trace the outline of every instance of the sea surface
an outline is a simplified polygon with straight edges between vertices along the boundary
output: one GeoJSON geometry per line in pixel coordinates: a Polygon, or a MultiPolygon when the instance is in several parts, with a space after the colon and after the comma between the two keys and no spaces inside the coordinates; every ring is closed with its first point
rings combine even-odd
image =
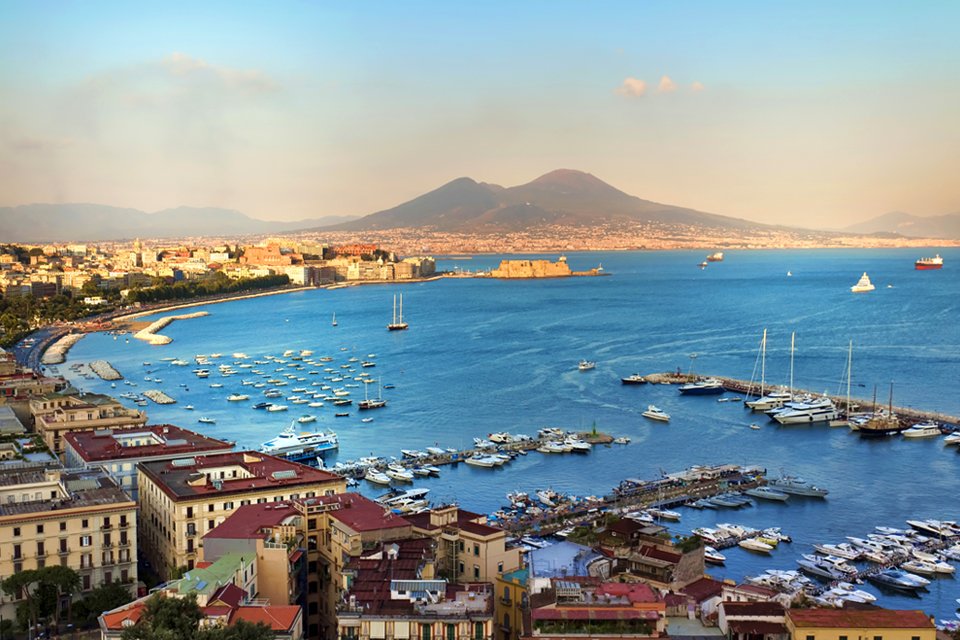
{"type": "MultiPolygon", "coordinates": [[[[794,384],[803,389],[845,393],[848,344],[852,341],[852,395],[886,404],[892,383],[894,404],[960,415],[960,249],[934,250],[819,250],[727,251],[725,261],[700,269],[703,252],[573,253],[566,257],[575,271],[602,265],[609,277],[506,281],[468,278],[311,291],[206,306],[207,317],[175,322],[163,330],[174,342],[158,348],[126,336],[89,335],[71,349],[67,365],[105,358],[141,390],[160,387],[178,400],[178,405],[146,407],[151,423],[173,423],[255,448],[305,412],[318,415],[317,427],[337,430],[342,447],[327,464],[371,454],[400,457],[400,448],[468,447],[473,439],[497,431],[534,434],[545,425],[630,436],[628,446],[595,447],[590,455],[527,455],[502,468],[444,467],[441,477],[418,482],[434,501],[456,500],[464,508],[489,514],[504,505],[507,491],[549,488],[578,495],[604,495],[626,477],[653,478],[697,464],[731,463],[766,466],[771,476],[792,473],[831,490],[827,500],[792,498],[785,505],[762,502],[740,511],[684,509],[677,533],[718,522],[780,527],[795,540],[767,557],[730,548],[726,567],[710,569],[712,576],[738,579],[771,568],[796,568],[795,560],[818,542],[842,542],[846,536],[864,536],[877,525],[902,526],[907,518],[960,519],[960,453],[937,439],[864,441],[845,428],[763,425],[759,431],[747,427],[759,418],[737,402],[717,403],[717,397],[680,397],[674,385],[622,386],[619,379],[627,374],[682,370],[750,379],[756,369],[761,332],[767,328],[767,383],[788,383],[790,333],[796,332],[794,384]],[[261,390],[240,386],[250,369],[218,381],[215,367],[240,351],[254,358],[305,349],[333,357],[337,368],[351,357],[376,359],[376,367],[364,370],[396,388],[382,391],[388,407],[368,413],[375,421],[364,424],[354,406],[349,417],[334,417],[334,409],[292,405],[285,414],[251,410],[261,390]],[[207,380],[192,375],[194,354],[223,353],[207,380]],[[394,295],[401,293],[408,332],[387,332],[394,295]],[[947,262],[942,271],[914,271],[913,260],[938,250],[947,262]],[[669,424],[653,422],[639,415],[653,403],[673,416],[669,424]],[[855,296],[849,289],[865,270],[878,288],[855,296]],[[250,402],[227,403],[227,394],[250,393],[250,402]],[[577,371],[581,358],[598,362],[595,371],[577,371]],[[172,366],[163,357],[188,359],[190,366],[172,366]],[[201,415],[216,419],[214,426],[196,423],[201,415]]],[[[919,599],[870,589],[890,608],[921,608],[941,619],[954,619],[960,580],[939,577],[919,599]]],[[[439,269],[488,270],[506,255],[439,261],[439,269]]],[[[116,394],[130,387],[69,375],[81,389],[116,394]]],[[[322,375],[307,375],[282,390],[310,384],[322,375]]],[[[360,490],[371,497],[383,491],[363,482],[360,490]]],[[[351,389],[354,399],[363,399],[363,386],[351,389]]]]}

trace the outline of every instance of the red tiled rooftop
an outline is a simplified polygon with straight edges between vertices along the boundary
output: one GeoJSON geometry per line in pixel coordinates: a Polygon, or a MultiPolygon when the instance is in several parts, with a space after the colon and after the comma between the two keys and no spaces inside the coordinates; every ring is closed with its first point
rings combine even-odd
{"type": "Polygon", "coordinates": [[[139,469],[173,499],[190,498],[212,494],[223,495],[254,490],[322,483],[333,483],[342,479],[338,475],[265,454],[249,451],[206,455],[195,458],[192,465],[175,464],[166,460],[140,463],[139,469]],[[209,481],[202,485],[194,486],[188,482],[206,470],[232,466],[241,467],[253,477],[213,479],[219,481],[219,489],[209,481]],[[275,473],[289,474],[293,477],[274,477],[275,473]]]}
{"type": "Polygon", "coordinates": [[[229,451],[233,448],[232,444],[172,425],[164,424],[121,429],[108,429],[93,431],[67,432],[63,437],[66,443],[86,462],[93,462],[162,456],[168,458],[229,451]],[[157,444],[138,446],[123,446],[115,440],[118,435],[126,437],[141,433],[150,433],[160,438],[163,442],[157,444]],[[175,441],[171,446],[170,441],[175,441]]]}
{"type": "Polygon", "coordinates": [[[246,597],[244,590],[233,583],[228,583],[217,590],[208,600],[208,604],[213,606],[220,605],[224,605],[235,609],[246,597]]]}
{"type": "Polygon", "coordinates": [[[356,493],[343,493],[317,498],[321,502],[327,504],[336,503],[340,505],[340,509],[328,512],[332,518],[341,522],[357,532],[375,531],[385,529],[397,528],[409,526],[410,522],[403,517],[393,513],[374,501],[356,493]]]}
{"type": "Polygon", "coordinates": [[[239,619],[253,624],[262,623],[269,625],[274,632],[286,632],[292,628],[301,612],[301,607],[294,605],[271,605],[269,606],[246,606],[238,607],[230,618],[229,623],[234,625],[239,619]]]}
{"type": "Polygon", "coordinates": [[[531,615],[534,620],[657,620],[659,616],[658,612],[635,609],[622,608],[618,609],[600,608],[546,608],[532,609],[531,615]]]}
{"type": "Polygon", "coordinates": [[[701,602],[715,596],[719,596],[722,592],[723,588],[723,583],[708,577],[704,577],[697,580],[683,588],[681,591],[691,597],[697,602],[701,602]]]}
{"type": "Polygon", "coordinates": [[[933,628],[933,623],[927,614],[919,610],[890,610],[878,608],[861,610],[823,609],[813,609],[791,610],[786,613],[796,627],[845,628],[933,628]]]}
{"type": "Polygon", "coordinates": [[[272,503],[265,503],[244,505],[234,510],[227,519],[203,536],[204,538],[223,539],[238,539],[263,538],[262,532],[264,528],[274,527],[283,523],[289,518],[299,514],[289,502],[272,503]]]}
{"type": "Polygon", "coordinates": [[[606,595],[622,597],[627,597],[632,603],[645,602],[658,602],[659,599],[657,595],[648,585],[640,583],[602,583],[596,589],[597,595],[606,595]]]}
{"type": "Polygon", "coordinates": [[[784,614],[784,607],[780,604],[776,602],[724,602],[722,604],[726,616],[778,616],[784,614]]]}
{"type": "Polygon", "coordinates": [[[105,627],[109,630],[122,630],[124,627],[124,622],[128,620],[135,625],[138,622],[143,612],[146,602],[141,600],[130,604],[124,608],[104,613],[103,618],[105,627]]]}
{"type": "Polygon", "coordinates": [[[640,555],[651,558],[667,562],[678,563],[683,557],[679,554],[658,549],[655,547],[647,545],[643,545],[640,550],[640,555]]]}

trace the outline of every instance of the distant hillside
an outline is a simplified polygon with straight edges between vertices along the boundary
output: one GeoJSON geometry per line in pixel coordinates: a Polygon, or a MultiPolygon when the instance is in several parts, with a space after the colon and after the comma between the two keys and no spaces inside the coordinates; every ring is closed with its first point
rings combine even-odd
{"type": "Polygon", "coordinates": [[[640,199],[617,189],[588,173],[560,168],[526,184],[507,188],[462,177],[401,205],[335,226],[331,230],[357,231],[417,227],[431,227],[441,231],[479,232],[520,231],[546,225],[588,226],[600,223],[623,221],[687,224],[734,229],[758,228],[764,225],[748,221],[640,199]]]}
{"type": "Polygon", "coordinates": [[[846,227],[844,231],[852,233],[893,233],[911,237],[955,239],[960,239],[960,212],[936,216],[918,216],[902,212],[892,212],[846,227]]]}
{"type": "Polygon", "coordinates": [[[78,204],[34,204],[0,208],[0,240],[11,242],[100,241],[136,238],[215,236],[277,233],[310,227],[342,223],[353,218],[346,216],[333,216],[289,222],[265,221],[251,218],[238,211],[214,208],[181,207],[149,213],[135,209],[113,207],[105,205],[78,204]]]}

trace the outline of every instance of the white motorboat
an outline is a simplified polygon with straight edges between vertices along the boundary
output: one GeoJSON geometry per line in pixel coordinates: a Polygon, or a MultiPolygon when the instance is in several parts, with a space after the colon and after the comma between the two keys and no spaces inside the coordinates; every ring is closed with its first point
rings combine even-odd
{"type": "Polygon", "coordinates": [[[414,478],[413,472],[397,464],[391,464],[386,469],[385,473],[388,477],[401,482],[412,482],[414,478]]]}
{"type": "Polygon", "coordinates": [[[226,399],[231,402],[237,402],[249,400],[249,396],[245,394],[232,394],[226,399]]]}
{"type": "Polygon", "coordinates": [[[704,561],[713,564],[724,564],[726,557],[711,546],[704,546],[704,561]]]}
{"type": "Polygon", "coordinates": [[[363,478],[375,484],[385,485],[389,485],[391,480],[386,474],[377,471],[373,469],[368,469],[363,478]]]}
{"type": "Polygon", "coordinates": [[[499,459],[494,458],[491,456],[480,454],[475,454],[475,455],[465,458],[464,462],[469,465],[474,466],[490,468],[496,466],[500,463],[499,459]]]}
{"type": "Polygon", "coordinates": [[[937,437],[941,435],[940,427],[934,422],[924,422],[922,423],[918,423],[907,429],[901,432],[903,437],[908,438],[918,438],[937,437]]]}
{"type": "Polygon", "coordinates": [[[748,550],[763,553],[770,553],[774,548],[772,545],[753,538],[747,538],[749,539],[742,540],[738,542],[738,546],[748,550]]]}
{"type": "Polygon", "coordinates": [[[646,511],[655,518],[664,519],[674,521],[679,521],[681,518],[681,514],[677,512],[666,509],[655,508],[651,508],[646,511]]]}
{"type": "Polygon", "coordinates": [[[944,445],[955,445],[960,444],[960,431],[956,431],[949,434],[944,438],[944,445]]]}
{"type": "Polygon", "coordinates": [[[280,412],[288,410],[288,407],[285,405],[272,404],[266,408],[268,412],[280,412]]]}
{"type": "Polygon", "coordinates": [[[670,419],[670,415],[664,412],[654,405],[648,405],[647,410],[642,413],[641,415],[647,418],[659,421],[668,422],[670,419]]]}
{"type": "Polygon", "coordinates": [[[780,407],[787,402],[791,400],[792,394],[787,391],[773,391],[764,396],[755,400],[746,401],[744,405],[756,412],[763,412],[780,407]]]}
{"type": "Polygon", "coordinates": [[[202,417],[198,419],[198,422],[204,424],[215,424],[216,420],[212,418],[206,417],[202,417]]]}
{"type": "Polygon", "coordinates": [[[304,424],[314,422],[316,422],[317,418],[315,415],[304,415],[297,419],[297,423],[304,424]]]}
{"type": "Polygon", "coordinates": [[[839,557],[848,560],[856,560],[862,556],[862,550],[855,547],[849,543],[841,543],[839,544],[815,544],[814,549],[822,555],[839,557]]]}
{"type": "Polygon", "coordinates": [[[745,490],[744,494],[752,497],[783,502],[789,498],[789,494],[773,488],[763,486],[745,490]]]}
{"type": "Polygon", "coordinates": [[[555,507],[562,498],[561,494],[549,488],[536,491],[536,496],[541,503],[549,507],[555,507]]]}
{"type": "Polygon", "coordinates": [[[586,371],[594,369],[596,366],[596,362],[593,361],[581,360],[578,364],[579,371],[586,371]]]}

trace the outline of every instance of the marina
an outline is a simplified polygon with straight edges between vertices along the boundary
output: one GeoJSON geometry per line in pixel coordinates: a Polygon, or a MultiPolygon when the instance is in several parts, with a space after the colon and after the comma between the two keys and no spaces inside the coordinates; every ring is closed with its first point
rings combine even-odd
{"type": "MultiPolygon", "coordinates": [[[[166,389],[180,404],[148,408],[150,422],[179,424],[255,449],[305,413],[318,417],[305,431],[336,431],[340,447],[325,457],[326,466],[367,457],[400,458],[400,449],[471,451],[474,437],[506,431],[534,435],[542,425],[559,425],[581,434],[592,425],[629,445],[595,444],[589,454],[519,454],[504,465],[439,464],[440,475],[415,476],[412,488],[429,488],[431,502],[457,502],[471,511],[494,514],[503,508],[506,494],[521,489],[532,496],[548,486],[559,494],[603,498],[626,477],[659,478],[665,470],[728,463],[766,467],[772,480],[786,470],[830,491],[826,499],[792,496],[784,502],[751,497],[752,506],[708,508],[662,505],[683,515],[678,532],[730,521],[759,530],[780,525],[795,541],[764,555],[735,546],[723,550],[725,564],[710,569],[711,576],[739,580],[767,569],[797,570],[796,561],[816,543],[864,533],[862,522],[893,523],[908,517],[954,517],[960,454],[941,437],[864,439],[848,429],[798,425],[785,428],[745,409],[741,402],[717,402],[717,398],[751,395],[730,389],[723,395],[683,396],[676,384],[621,384],[622,376],[687,367],[689,352],[698,351],[697,369],[706,376],[749,384],[761,328],[770,328],[767,381],[787,382],[789,333],[797,330],[796,388],[830,390],[830,397],[846,399],[839,386],[847,356],[847,336],[855,337],[853,395],[863,400],[877,383],[885,405],[889,380],[895,380],[894,410],[937,416],[960,415],[960,405],[946,385],[959,357],[955,338],[944,323],[931,323],[924,348],[898,323],[919,295],[927,312],[940,318],[958,292],[953,282],[913,269],[914,252],[847,252],[728,254],[720,269],[690,270],[691,252],[590,255],[585,264],[601,262],[614,277],[531,281],[446,279],[404,288],[405,308],[417,309],[416,330],[387,332],[393,292],[377,287],[344,287],[222,304],[203,322],[170,324],[171,345],[160,348],[92,333],[70,350],[69,363],[106,359],[137,384],[166,389]],[[315,409],[286,400],[294,388],[321,389],[313,381],[335,388],[355,380],[330,381],[326,369],[375,373],[382,381],[386,408],[336,418],[331,401],[315,409]],[[850,275],[868,271],[878,290],[861,298],[849,294],[850,275]],[[821,301],[831,312],[772,304],[785,296],[821,301]],[[917,468],[924,471],[924,500],[900,499],[904,486],[913,486],[917,468]],[[885,289],[904,263],[918,283],[885,289]],[[640,304],[645,298],[661,300],[673,310],[667,319],[640,304]],[[210,365],[176,366],[160,357],[192,361],[194,354],[208,354],[210,365]],[[640,415],[652,403],[672,417],[660,424],[640,415]],[[755,288],[755,295],[733,299],[720,293],[741,285],[755,288]],[[272,413],[252,407],[266,400],[288,406],[287,412],[272,413]],[[574,365],[585,356],[597,365],[583,374],[574,365]],[[226,402],[231,392],[251,395],[249,402],[226,402]],[[214,425],[196,425],[197,415],[217,419],[214,425]],[[193,368],[209,369],[208,380],[198,380],[193,368]],[[230,365],[237,373],[221,375],[220,364],[230,365]],[[275,387],[283,399],[261,397],[275,387]],[[264,387],[242,386],[242,380],[261,381],[264,387]],[[709,310],[710,322],[692,322],[709,310]],[[334,307],[340,327],[329,326],[334,307]],[[364,360],[377,361],[376,368],[361,368],[364,360]],[[292,361],[304,349],[316,354],[292,361]],[[143,383],[145,374],[164,383],[143,383]]],[[[954,581],[939,580],[920,602],[895,593],[882,595],[883,606],[923,609],[950,617],[960,590],[954,581]]],[[[84,390],[111,393],[108,383],[67,372],[84,390]]],[[[359,479],[355,490],[376,499],[395,481],[383,486],[359,479]]],[[[364,397],[360,389],[345,388],[356,405],[364,397]]],[[[552,522],[544,530],[563,531],[571,525],[552,522]]]]}

